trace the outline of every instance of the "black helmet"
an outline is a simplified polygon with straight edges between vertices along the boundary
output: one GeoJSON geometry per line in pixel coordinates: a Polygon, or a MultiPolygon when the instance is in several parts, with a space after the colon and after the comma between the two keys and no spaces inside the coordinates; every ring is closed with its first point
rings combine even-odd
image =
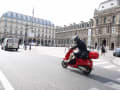
{"type": "Polygon", "coordinates": [[[79,39],[78,35],[76,35],[71,38],[73,39],[76,43],[79,39]]]}

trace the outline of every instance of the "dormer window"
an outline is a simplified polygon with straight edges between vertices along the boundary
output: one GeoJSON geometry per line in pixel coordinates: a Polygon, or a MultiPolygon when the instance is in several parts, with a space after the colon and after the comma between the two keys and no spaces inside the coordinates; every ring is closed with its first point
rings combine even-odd
{"type": "Polygon", "coordinates": [[[111,3],[111,6],[115,4],[113,3],[111,3]]]}

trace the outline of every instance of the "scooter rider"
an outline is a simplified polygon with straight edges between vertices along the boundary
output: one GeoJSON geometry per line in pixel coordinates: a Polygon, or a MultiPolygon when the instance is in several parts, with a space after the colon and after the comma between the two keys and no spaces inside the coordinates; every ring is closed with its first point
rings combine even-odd
{"type": "MultiPolygon", "coordinates": [[[[73,39],[74,45],[71,49],[75,49],[78,48],[78,52],[73,54],[75,55],[75,57],[84,59],[87,58],[88,53],[86,43],[85,45],[84,41],[80,40],[81,39],[77,36],[79,35],[75,35],[72,39],[73,39]]],[[[69,60],[70,65],[71,64],[75,64],[75,59],[71,59],[73,60],[69,60]]]]}

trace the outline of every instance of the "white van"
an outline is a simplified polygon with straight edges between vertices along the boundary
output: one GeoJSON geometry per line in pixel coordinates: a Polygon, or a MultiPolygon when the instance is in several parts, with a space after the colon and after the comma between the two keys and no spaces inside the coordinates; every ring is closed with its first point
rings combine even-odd
{"type": "Polygon", "coordinates": [[[17,42],[20,41],[16,38],[5,38],[1,46],[1,49],[7,50],[8,49],[16,49],[16,51],[17,51],[19,47],[19,43],[17,42]]]}

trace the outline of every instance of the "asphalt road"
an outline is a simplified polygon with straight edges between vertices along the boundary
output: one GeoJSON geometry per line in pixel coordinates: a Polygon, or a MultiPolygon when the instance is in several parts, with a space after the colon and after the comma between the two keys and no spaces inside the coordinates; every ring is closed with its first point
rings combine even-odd
{"type": "MultiPolygon", "coordinates": [[[[31,51],[17,51],[19,52],[13,51],[0,51],[0,69],[7,79],[12,87],[15,89],[13,90],[120,90],[120,72],[115,71],[102,68],[95,66],[90,76],[86,76],[82,74],[79,70],[68,67],[67,69],[63,69],[61,65],[61,58],[53,57],[54,56],[41,55],[38,53],[34,53],[31,51]]],[[[5,87],[4,86],[2,81],[0,81],[1,86],[0,90],[4,90],[5,87]]]]}

